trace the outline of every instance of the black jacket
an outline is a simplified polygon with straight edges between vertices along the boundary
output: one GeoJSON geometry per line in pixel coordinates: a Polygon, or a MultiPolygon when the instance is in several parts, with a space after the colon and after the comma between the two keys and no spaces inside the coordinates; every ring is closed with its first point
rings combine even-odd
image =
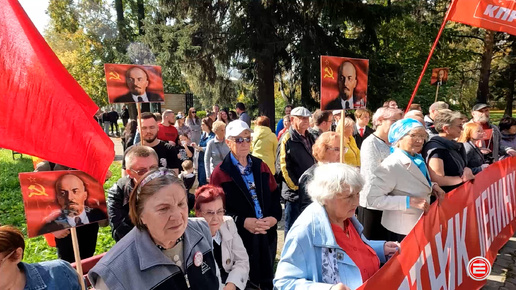
{"type": "MultiPolygon", "coordinates": [[[[299,197],[298,194],[298,181],[302,174],[315,163],[315,160],[310,149],[308,150],[301,139],[302,137],[294,129],[290,128],[282,137],[278,145],[278,157],[276,161],[279,165],[284,181],[282,187],[282,196],[286,201],[293,202],[297,201],[299,197]]],[[[305,135],[309,140],[310,144],[314,143],[313,135],[307,132],[305,135]]]]}
{"type": "MultiPolygon", "coordinates": [[[[230,153],[224,158],[223,162],[215,168],[210,178],[210,184],[222,187],[226,196],[226,209],[227,215],[232,216],[236,224],[240,236],[249,256],[250,270],[250,281],[256,284],[272,284],[272,280],[274,276],[273,267],[277,244],[277,225],[269,229],[266,235],[260,234],[253,234],[244,228],[244,222],[246,218],[256,218],[254,203],[241,175],[237,167],[234,166],[231,160],[230,153]]],[[[252,170],[256,188],[257,197],[264,217],[272,216],[279,222],[282,216],[282,209],[280,203],[280,197],[279,188],[276,183],[274,177],[265,163],[260,159],[253,156],[249,155],[252,161],[252,170]]]]}
{"type": "Polygon", "coordinates": [[[353,136],[356,142],[358,148],[361,149],[362,142],[370,135],[375,131],[368,126],[366,126],[364,131],[363,136],[361,136],[356,126],[354,127],[353,136]]]}
{"type": "Polygon", "coordinates": [[[112,236],[117,242],[125,236],[134,226],[131,221],[129,215],[129,205],[128,203],[130,194],[135,186],[130,176],[121,177],[108,191],[107,204],[109,219],[109,223],[111,227],[112,236]]]}

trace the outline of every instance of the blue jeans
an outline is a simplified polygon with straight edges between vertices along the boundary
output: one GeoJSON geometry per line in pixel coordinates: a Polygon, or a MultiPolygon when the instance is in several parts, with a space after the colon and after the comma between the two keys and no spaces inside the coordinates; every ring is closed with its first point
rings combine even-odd
{"type": "Polygon", "coordinates": [[[199,152],[198,163],[198,168],[197,166],[198,174],[198,181],[199,185],[198,186],[200,187],[207,184],[206,174],[204,160],[204,152],[199,152]]]}
{"type": "Polygon", "coordinates": [[[284,228],[285,236],[285,238],[287,234],[289,229],[291,228],[295,221],[299,216],[301,212],[300,208],[300,204],[299,200],[298,200],[294,202],[286,201],[285,208],[285,224],[284,228]]]}

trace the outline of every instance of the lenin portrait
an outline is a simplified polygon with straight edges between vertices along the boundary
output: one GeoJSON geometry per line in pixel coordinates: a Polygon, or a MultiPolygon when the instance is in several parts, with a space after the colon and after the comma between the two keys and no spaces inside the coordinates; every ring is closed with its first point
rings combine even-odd
{"type": "Polygon", "coordinates": [[[161,68],[158,66],[144,66],[126,65],[106,64],[105,69],[108,93],[110,103],[127,103],[150,102],[164,102],[163,94],[163,85],[161,75],[161,68]]]}

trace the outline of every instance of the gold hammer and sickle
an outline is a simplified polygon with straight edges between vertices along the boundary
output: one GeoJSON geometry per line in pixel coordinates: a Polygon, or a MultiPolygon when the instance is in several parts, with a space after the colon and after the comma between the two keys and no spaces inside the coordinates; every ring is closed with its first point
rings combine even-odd
{"type": "Polygon", "coordinates": [[[31,192],[29,193],[29,197],[36,196],[48,196],[48,194],[46,192],[44,187],[40,184],[36,183],[29,186],[28,188],[31,192]]]}
{"type": "Polygon", "coordinates": [[[331,67],[325,67],[324,71],[325,71],[324,77],[322,78],[330,78],[335,79],[334,77],[334,73],[331,67]]]}
{"type": "Polygon", "coordinates": [[[110,72],[109,75],[109,79],[120,80],[121,80],[120,75],[116,72],[110,72]]]}

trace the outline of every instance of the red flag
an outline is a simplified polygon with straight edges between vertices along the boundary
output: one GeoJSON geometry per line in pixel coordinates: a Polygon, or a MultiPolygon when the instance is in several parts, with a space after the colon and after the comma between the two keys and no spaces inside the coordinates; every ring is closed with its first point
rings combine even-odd
{"type": "Polygon", "coordinates": [[[510,33],[508,34],[516,35],[516,0],[454,0],[451,7],[448,19],[452,21],[459,22],[469,25],[496,31],[510,33]]]}
{"type": "Polygon", "coordinates": [[[114,159],[113,143],[93,118],[98,108],[85,92],[64,67],[32,23],[17,0],[0,0],[0,62],[0,147],[11,149],[23,153],[32,155],[86,172],[103,184],[106,172],[114,159]]]}

